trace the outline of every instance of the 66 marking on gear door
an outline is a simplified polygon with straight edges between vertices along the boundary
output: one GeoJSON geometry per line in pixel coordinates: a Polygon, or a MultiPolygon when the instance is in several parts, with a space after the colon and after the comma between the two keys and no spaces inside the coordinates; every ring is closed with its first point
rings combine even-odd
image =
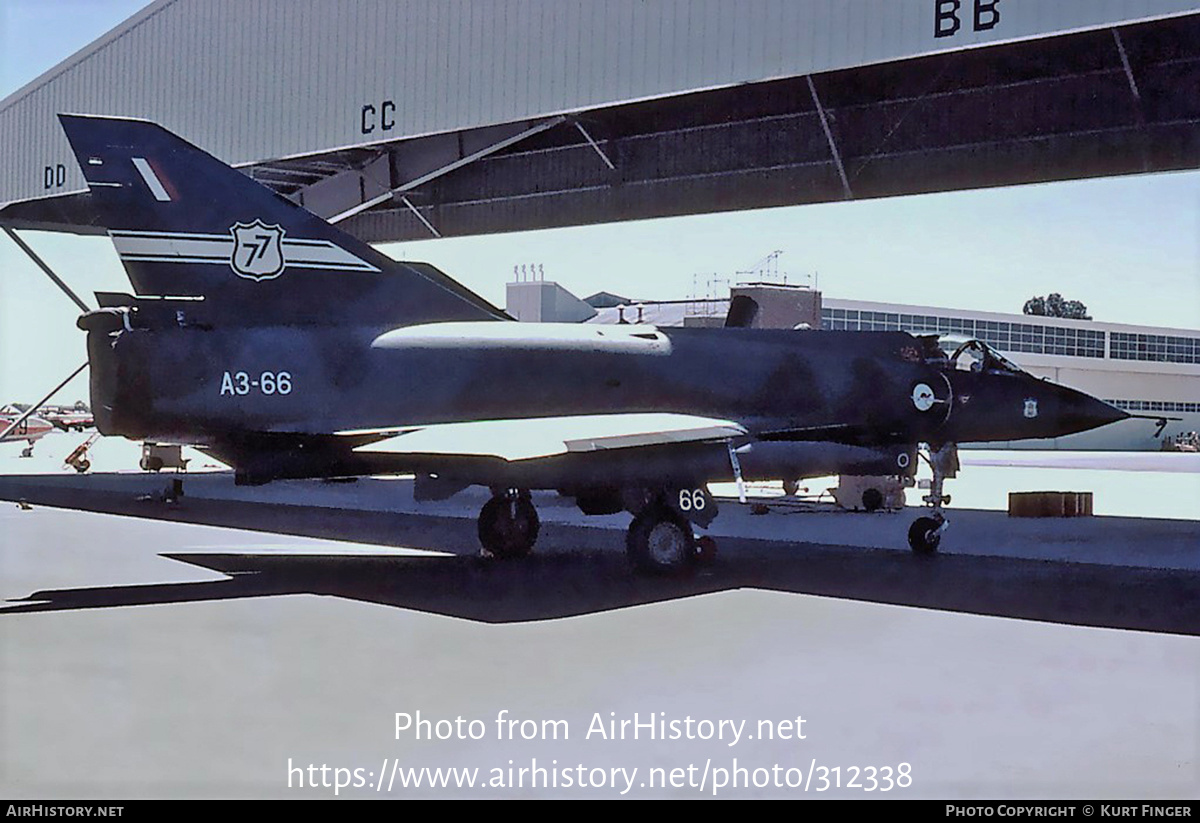
{"type": "Polygon", "coordinates": [[[274,395],[289,395],[293,389],[291,372],[285,371],[264,371],[255,376],[243,371],[225,371],[221,381],[220,396],[243,396],[255,393],[269,396],[274,395]]]}

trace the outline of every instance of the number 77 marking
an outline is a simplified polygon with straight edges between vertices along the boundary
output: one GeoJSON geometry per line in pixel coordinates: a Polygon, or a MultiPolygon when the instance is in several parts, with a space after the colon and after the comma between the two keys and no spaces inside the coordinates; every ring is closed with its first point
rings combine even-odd
{"type": "Polygon", "coordinates": [[[270,241],[274,235],[255,234],[254,238],[262,242],[257,244],[246,241],[245,246],[249,249],[250,253],[246,261],[247,266],[256,258],[261,259],[264,257],[270,241]]]}

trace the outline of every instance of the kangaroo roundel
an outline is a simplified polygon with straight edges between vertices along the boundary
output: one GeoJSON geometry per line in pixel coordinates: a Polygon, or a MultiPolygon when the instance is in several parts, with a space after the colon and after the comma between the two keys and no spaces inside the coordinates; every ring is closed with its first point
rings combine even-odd
{"type": "Polygon", "coordinates": [[[230,228],[234,241],[233,251],[230,260],[231,267],[238,276],[257,281],[272,279],[283,273],[286,264],[282,248],[282,238],[285,232],[279,225],[268,225],[257,219],[250,223],[236,223],[230,228]]]}

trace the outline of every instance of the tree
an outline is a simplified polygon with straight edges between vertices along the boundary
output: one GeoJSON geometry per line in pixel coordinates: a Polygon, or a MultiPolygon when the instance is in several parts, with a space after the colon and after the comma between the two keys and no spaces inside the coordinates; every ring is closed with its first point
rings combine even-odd
{"type": "Polygon", "coordinates": [[[1065,302],[1063,317],[1074,319],[1091,320],[1091,316],[1087,314],[1087,308],[1082,302],[1073,300],[1065,302]]]}
{"type": "Polygon", "coordinates": [[[1026,315],[1046,316],[1046,302],[1044,297],[1033,297],[1024,303],[1023,312],[1026,315]]]}
{"type": "Polygon", "coordinates": [[[1087,314],[1087,308],[1082,302],[1074,300],[1066,300],[1058,293],[1052,293],[1045,297],[1036,296],[1025,302],[1022,313],[1029,315],[1056,317],[1085,320],[1092,320],[1091,316],[1087,314]]]}

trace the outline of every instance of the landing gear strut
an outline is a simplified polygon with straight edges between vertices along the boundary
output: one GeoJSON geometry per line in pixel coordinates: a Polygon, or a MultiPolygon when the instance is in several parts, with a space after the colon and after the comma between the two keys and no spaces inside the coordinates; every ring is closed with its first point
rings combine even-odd
{"type": "Polygon", "coordinates": [[[485,553],[499,559],[511,559],[525,557],[530,553],[538,535],[540,523],[528,491],[512,489],[502,490],[493,489],[493,497],[483,506],[478,521],[478,536],[485,553]]]}
{"type": "Polygon", "coordinates": [[[944,481],[957,475],[959,464],[956,444],[950,443],[938,446],[930,445],[927,458],[933,474],[929,494],[922,498],[926,505],[930,507],[930,515],[917,518],[912,524],[908,532],[908,542],[914,554],[928,556],[936,554],[943,532],[949,527],[942,506],[951,502],[951,496],[944,493],[944,481]]]}

